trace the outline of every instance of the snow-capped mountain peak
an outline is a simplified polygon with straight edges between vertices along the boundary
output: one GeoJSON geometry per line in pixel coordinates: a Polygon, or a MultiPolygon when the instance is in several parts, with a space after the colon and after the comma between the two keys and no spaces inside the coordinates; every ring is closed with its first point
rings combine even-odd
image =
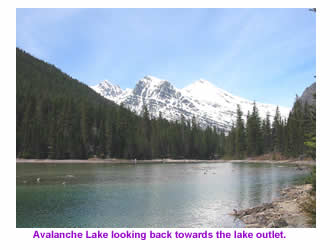
{"type": "Polygon", "coordinates": [[[145,88],[145,87],[154,89],[159,87],[167,81],[151,76],[146,76],[137,82],[135,89],[137,86],[141,87],[145,88]]]}
{"type": "MultiPolygon", "coordinates": [[[[146,105],[151,116],[157,117],[161,111],[163,118],[170,120],[180,120],[182,115],[185,119],[190,120],[195,117],[202,127],[211,126],[215,126],[226,130],[230,129],[231,124],[236,120],[236,113],[237,105],[240,105],[244,116],[246,116],[247,112],[252,110],[253,102],[243,98],[235,96],[219,88],[207,80],[201,79],[189,85],[182,89],[175,88],[169,81],[163,80],[153,76],[148,75],[139,80],[133,90],[131,89],[122,90],[119,86],[106,81],[101,82],[97,85],[92,87],[96,92],[118,104],[122,104],[136,113],[141,114],[144,105],[146,105]]],[[[256,103],[261,117],[265,118],[268,112],[272,118],[275,115],[276,105],[256,103]]],[[[282,116],[286,117],[290,111],[289,108],[279,107],[282,116]]]]}
{"type": "Polygon", "coordinates": [[[144,100],[147,98],[156,98],[161,99],[165,98],[167,94],[174,94],[175,90],[175,89],[172,84],[165,80],[160,79],[152,76],[145,76],[145,77],[138,81],[133,91],[133,94],[140,97],[144,100]]]}
{"type": "Polygon", "coordinates": [[[105,97],[109,99],[110,99],[122,94],[123,92],[119,85],[115,84],[112,83],[106,80],[105,80],[101,82],[97,85],[93,86],[90,87],[100,94],[105,97]]]}
{"type": "Polygon", "coordinates": [[[182,91],[191,96],[192,98],[205,101],[209,103],[221,103],[225,101],[229,98],[227,97],[232,97],[233,95],[215,86],[215,85],[208,81],[203,79],[201,79],[183,88],[182,91]]]}
{"type": "Polygon", "coordinates": [[[108,87],[112,85],[115,85],[113,84],[107,80],[105,80],[101,82],[100,85],[101,86],[108,87]]]}
{"type": "Polygon", "coordinates": [[[140,80],[143,81],[148,81],[149,83],[158,84],[162,82],[163,81],[165,80],[163,80],[158,78],[150,75],[146,75],[148,76],[144,76],[144,78],[140,80]]]}
{"type": "Polygon", "coordinates": [[[189,89],[199,87],[203,87],[216,88],[216,86],[210,82],[204,79],[198,79],[200,80],[196,81],[189,85],[185,87],[185,89],[189,89]]]}

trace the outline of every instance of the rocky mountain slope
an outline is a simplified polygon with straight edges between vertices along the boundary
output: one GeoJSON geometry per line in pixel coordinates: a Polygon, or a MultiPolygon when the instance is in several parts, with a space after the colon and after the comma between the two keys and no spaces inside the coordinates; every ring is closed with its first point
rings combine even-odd
{"type": "MultiPolygon", "coordinates": [[[[198,123],[203,127],[210,126],[215,126],[223,129],[228,130],[236,118],[236,111],[238,103],[241,107],[244,117],[253,106],[253,101],[248,100],[240,97],[235,96],[217,87],[208,81],[201,79],[181,89],[177,89],[168,80],[162,80],[152,76],[146,76],[138,81],[134,89],[127,89],[123,90],[119,86],[108,81],[104,81],[92,87],[96,92],[118,104],[122,104],[131,110],[139,114],[142,112],[144,104],[147,108],[152,116],[157,117],[161,114],[163,118],[170,120],[180,120],[182,115],[185,119],[190,120],[195,117],[198,123]]],[[[265,118],[268,111],[271,118],[275,115],[276,105],[259,103],[256,103],[261,117],[265,118]]],[[[279,107],[282,116],[287,116],[291,109],[284,107],[279,107]]]]}
{"type": "Polygon", "coordinates": [[[300,98],[300,100],[304,103],[306,102],[310,105],[315,104],[314,94],[316,93],[316,82],[313,83],[313,84],[305,89],[300,98]]]}

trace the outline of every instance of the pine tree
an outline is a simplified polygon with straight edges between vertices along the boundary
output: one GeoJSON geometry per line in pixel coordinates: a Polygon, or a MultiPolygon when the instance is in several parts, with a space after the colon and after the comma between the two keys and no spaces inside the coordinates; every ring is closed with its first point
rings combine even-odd
{"type": "Polygon", "coordinates": [[[271,128],[270,119],[270,115],[271,114],[267,113],[265,121],[264,119],[262,125],[263,143],[263,152],[265,153],[269,153],[271,150],[272,141],[271,128]]]}
{"type": "Polygon", "coordinates": [[[226,154],[231,157],[234,157],[236,153],[236,130],[234,124],[233,122],[230,130],[226,139],[226,154]]]}
{"type": "Polygon", "coordinates": [[[272,148],[273,152],[278,152],[280,151],[281,143],[281,117],[279,109],[279,108],[277,105],[276,111],[273,122],[272,127],[272,148]]]}
{"type": "Polygon", "coordinates": [[[263,153],[262,143],[263,139],[262,140],[261,126],[261,122],[256,104],[254,101],[252,113],[248,115],[247,126],[247,152],[249,156],[254,156],[259,155],[263,153]]]}
{"type": "Polygon", "coordinates": [[[244,157],[244,153],[246,148],[246,138],[245,131],[244,122],[242,118],[243,113],[242,112],[240,108],[240,105],[237,105],[237,109],[236,114],[237,117],[236,122],[235,141],[235,152],[236,156],[238,159],[242,159],[244,157]]]}
{"type": "MultiPolygon", "coordinates": [[[[308,123],[307,121],[308,128],[305,133],[305,139],[304,144],[307,148],[307,154],[311,156],[313,160],[316,160],[316,105],[314,104],[310,106],[308,112],[307,110],[305,111],[309,113],[309,117],[307,118],[306,116],[306,119],[309,119],[308,123]]],[[[316,99],[316,93],[314,96],[314,99],[316,99]]],[[[314,188],[315,187],[316,183],[314,183],[314,188]]]]}
{"type": "Polygon", "coordinates": [[[149,112],[146,106],[144,105],[143,109],[142,118],[142,123],[144,139],[142,140],[143,150],[143,158],[147,159],[151,159],[152,156],[151,143],[152,127],[149,112]]]}

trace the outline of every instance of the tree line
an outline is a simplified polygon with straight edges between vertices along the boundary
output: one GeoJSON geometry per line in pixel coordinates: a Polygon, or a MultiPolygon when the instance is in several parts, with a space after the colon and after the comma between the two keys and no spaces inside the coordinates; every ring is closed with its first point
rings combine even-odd
{"type": "Polygon", "coordinates": [[[147,159],[158,158],[185,158],[208,159],[212,158],[216,155],[219,135],[218,131],[214,128],[201,129],[195,119],[187,121],[182,117],[181,121],[171,122],[163,119],[161,115],[157,118],[151,118],[146,107],[140,116],[102,97],[85,85],[65,74],[54,66],[37,59],[17,48],[16,53],[16,156],[20,158],[85,159],[92,157],[109,158],[147,159]]]}
{"type": "Polygon", "coordinates": [[[214,127],[200,128],[196,118],[187,121],[182,115],[180,121],[168,121],[162,117],[161,112],[157,118],[151,117],[145,106],[143,112],[139,115],[102,97],[84,84],[62,72],[54,66],[40,60],[17,48],[16,53],[16,156],[20,158],[59,159],[85,159],[93,157],[110,158],[144,159],[163,158],[215,159],[225,157],[236,158],[240,159],[249,156],[255,156],[271,152],[279,152],[285,155],[294,157],[307,153],[313,143],[313,132],[315,137],[315,127],[313,107],[303,104],[297,99],[288,119],[282,119],[277,108],[273,123],[270,123],[269,114],[265,120],[260,119],[256,105],[247,116],[245,122],[239,106],[237,108],[237,118],[229,133],[214,127]]]}
{"type": "Polygon", "coordinates": [[[251,114],[249,111],[246,117],[246,121],[244,123],[242,111],[238,104],[236,114],[237,118],[225,140],[225,154],[231,158],[242,159],[248,157],[252,157],[272,153],[279,153],[285,157],[311,157],[315,160],[316,138],[316,110],[315,105],[311,105],[306,102],[304,104],[297,96],[293,107],[289,114],[288,118],[282,118],[277,106],[273,122],[270,121],[270,114],[267,114],[266,119],[261,119],[259,115],[255,102],[251,114]]]}

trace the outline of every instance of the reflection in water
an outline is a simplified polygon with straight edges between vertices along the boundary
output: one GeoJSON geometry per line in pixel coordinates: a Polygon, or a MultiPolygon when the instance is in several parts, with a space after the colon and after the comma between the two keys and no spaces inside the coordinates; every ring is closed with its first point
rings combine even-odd
{"type": "Polygon", "coordinates": [[[17,227],[242,227],[241,223],[228,214],[234,209],[240,209],[258,205],[264,202],[269,202],[278,195],[278,189],[292,184],[307,175],[307,171],[296,171],[294,167],[280,167],[268,164],[247,164],[217,163],[205,164],[156,164],[120,165],[98,164],[17,164],[17,199],[16,203],[17,227]]]}

